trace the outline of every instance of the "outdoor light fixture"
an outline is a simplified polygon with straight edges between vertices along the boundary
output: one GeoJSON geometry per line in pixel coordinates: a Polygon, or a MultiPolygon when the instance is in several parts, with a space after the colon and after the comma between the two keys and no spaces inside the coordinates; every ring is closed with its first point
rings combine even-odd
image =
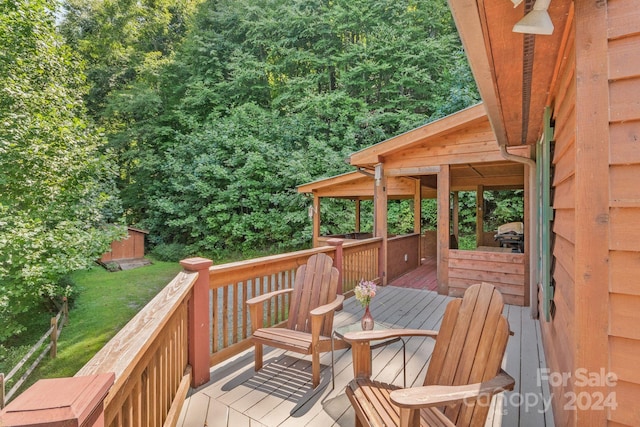
{"type": "Polygon", "coordinates": [[[532,10],[521,19],[513,28],[513,32],[544,35],[552,35],[554,28],[554,26],[547,11],[551,0],[536,0],[532,10]]]}

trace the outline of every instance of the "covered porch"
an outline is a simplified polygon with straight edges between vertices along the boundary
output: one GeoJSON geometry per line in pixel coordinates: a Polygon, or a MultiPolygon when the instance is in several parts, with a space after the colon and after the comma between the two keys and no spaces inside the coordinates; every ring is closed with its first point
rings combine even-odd
{"type": "MultiPolygon", "coordinates": [[[[192,389],[185,402],[177,426],[185,426],[354,426],[355,416],[344,390],[353,375],[350,349],[335,351],[335,388],[332,388],[331,353],[322,355],[321,385],[314,390],[311,384],[311,361],[277,349],[265,349],[265,367],[257,374],[253,368],[253,350],[249,349],[235,357],[211,368],[211,381],[197,389],[192,389]]],[[[516,379],[515,391],[499,395],[492,403],[492,408],[486,426],[511,426],[520,425],[553,426],[553,418],[549,403],[550,397],[546,381],[539,381],[540,370],[546,367],[538,322],[531,319],[526,308],[507,304],[505,311],[514,335],[509,340],[503,368],[516,379]]],[[[451,298],[432,291],[397,287],[395,283],[380,289],[371,306],[375,319],[398,328],[438,329],[446,304],[451,298]]],[[[398,342],[373,351],[373,373],[374,379],[403,385],[402,348],[398,342]]],[[[406,386],[419,385],[424,378],[434,341],[411,337],[406,342],[406,386]]],[[[336,314],[334,328],[359,321],[363,310],[354,298],[348,298],[343,310],[336,314]]]]}
{"type": "Polygon", "coordinates": [[[420,265],[423,260],[433,256],[436,260],[438,292],[444,295],[461,296],[469,285],[481,280],[495,284],[504,296],[506,303],[528,306],[536,294],[530,291],[532,269],[530,268],[531,246],[535,241],[530,225],[532,203],[528,196],[534,171],[531,167],[530,146],[514,147],[508,152],[498,146],[483,104],[479,104],[374,145],[351,155],[350,162],[357,170],[353,172],[320,180],[299,186],[297,191],[314,197],[309,216],[313,219],[313,247],[323,246],[330,237],[350,241],[373,236],[382,239],[379,266],[380,283],[387,284],[420,265]],[[515,247],[500,247],[502,242],[494,239],[497,231],[485,228],[486,214],[485,192],[522,190],[524,211],[519,220],[521,242],[515,247]],[[349,199],[354,201],[355,228],[351,234],[321,236],[322,200],[331,198],[349,199]],[[460,249],[460,192],[475,192],[475,251],[460,249]],[[389,200],[408,199],[413,201],[413,229],[409,234],[393,235],[389,233],[388,224],[389,200]],[[422,202],[426,198],[437,202],[437,223],[425,228],[422,223],[422,202]],[[361,203],[365,200],[373,200],[373,229],[361,229],[361,203]]]}

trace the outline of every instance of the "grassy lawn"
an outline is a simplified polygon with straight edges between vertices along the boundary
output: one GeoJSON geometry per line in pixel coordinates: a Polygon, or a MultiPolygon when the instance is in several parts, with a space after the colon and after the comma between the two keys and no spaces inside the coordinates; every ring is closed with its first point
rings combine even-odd
{"type": "MultiPolygon", "coordinates": [[[[77,272],[72,276],[79,288],[79,294],[69,314],[69,324],[63,328],[58,344],[58,352],[56,360],[45,357],[40,365],[29,378],[22,390],[41,378],[67,377],[72,376],[131,319],[134,315],[164,287],[170,282],[181,269],[179,263],[172,263],[155,261],[152,265],[130,270],[110,273],[99,266],[86,271],[77,272]]],[[[50,315],[46,315],[45,327],[27,344],[32,345],[46,331],[50,315]]]]}

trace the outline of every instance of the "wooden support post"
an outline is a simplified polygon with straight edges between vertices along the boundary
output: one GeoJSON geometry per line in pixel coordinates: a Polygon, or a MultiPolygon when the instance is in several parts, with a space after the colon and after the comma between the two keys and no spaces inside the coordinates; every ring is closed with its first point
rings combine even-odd
{"type": "Polygon", "coordinates": [[[421,183],[419,179],[416,179],[415,183],[414,202],[414,233],[421,234],[421,183]]]}
{"type": "Polygon", "coordinates": [[[331,246],[335,246],[334,267],[338,268],[339,273],[338,286],[338,294],[343,294],[343,240],[335,238],[336,239],[330,239],[326,242],[331,246]]]}
{"type": "Polygon", "coordinates": [[[361,222],[361,200],[356,198],[355,203],[355,232],[358,233],[360,232],[361,222]]]}
{"type": "Polygon", "coordinates": [[[387,213],[387,202],[388,198],[387,193],[387,181],[384,172],[383,164],[380,163],[375,166],[374,185],[374,236],[383,238],[378,258],[378,272],[382,286],[387,285],[387,213]]]}
{"type": "Polygon", "coordinates": [[[418,245],[417,249],[418,259],[418,265],[420,265],[422,257],[421,248],[422,248],[421,241],[421,182],[419,178],[415,180],[415,189],[413,203],[414,201],[414,233],[418,234],[418,245]]]}
{"type": "Polygon", "coordinates": [[[453,235],[455,236],[456,242],[459,242],[459,191],[454,191],[453,194],[453,219],[452,217],[453,223],[453,235]]]}
{"type": "Polygon", "coordinates": [[[484,246],[484,225],[483,221],[484,211],[484,185],[477,185],[476,204],[476,246],[484,246]]]}
{"type": "MultiPolygon", "coordinates": [[[[626,314],[614,312],[611,307],[610,249],[616,246],[609,246],[612,214],[610,191],[612,171],[609,164],[610,148],[615,141],[610,140],[610,125],[612,105],[608,56],[611,48],[608,42],[608,6],[606,1],[575,1],[575,47],[576,79],[575,122],[576,127],[575,144],[575,194],[575,250],[574,254],[575,288],[573,343],[575,347],[574,365],[566,368],[582,369],[590,373],[607,372],[612,365],[610,337],[613,327],[626,318],[626,314]]],[[[595,383],[582,381],[572,389],[574,396],[608,396],[610,392],[617,393],[618,409],[593,410],[593,406],[581,407],[571,415],[576,426],[599,426],[616,421],[637,426],[640,419],[636,408],[620,411],[625,402],[635,401],[638,396],[637,390],[620,392],[620,388],[610,387],[603,380],[595,383]]],[[[627,355],[629,362],[619,364],[632,370],[631,350],[627,355]]],[[[635,220],[628,225],[637,226],[635,220]]],[[[622,98],[616,98],[615,102],[621,102],[622,98]]]]}
{"type": "Polygon", "coordinates": [[[210,341],[209,331],[210,329],[209,318],[210,311],[209,302],[209,287],[210,277],[209,268],[214,264],[211,260],[197,257],[183,260],[179,262],[185,270],[198,272],[198,277],[194,285],[192,295],[189,300],[188,315],[188,361],[192,368],[192,374],[191,386],[195,388],[210,381],[209,345],[210,341]]]}
{"type": "Polygon", "coordinates": [[[318,247],[318,240],[320,236],[321,216],[321,204],[320,197],[314,193],[313,200],[313,247],[318,247]]]}
{"type": "Polygon", "coordinates": [[[56,358],[57,354],[57,342],[58,334],[57,323],[57,319],[56,317],[52,317],[50,323],[51,333],[50,337],[51,341],[50,356],[52,359],[56,358]]]}
{"type": "Polygon", "coordinates": [[[67,426],[104,427],[104,401],[115,380],[115,373],[106,373],[104,374],[66,378],[44,379],[37,382],[15,399],[0,412],[0,425],[4,427],[34,426],[62,427],[67,426]]]}
{"type": "Polygon", "coordinates": [[[437,234],[438,238],[437,247],[437,277],[438,293],[442,295],[448,295],[449,290],[448,281],[448,265],[450,238],[450,170],[449,165],[442,165],[438,174],[437,193],[437,211],[438,217],[437,234]]]}

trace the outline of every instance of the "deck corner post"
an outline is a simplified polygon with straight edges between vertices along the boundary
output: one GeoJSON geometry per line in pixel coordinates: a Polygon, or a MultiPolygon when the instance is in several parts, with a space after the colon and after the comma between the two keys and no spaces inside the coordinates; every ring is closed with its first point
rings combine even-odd
{"type": "Polygon", "coordinates": [[[188,361],[192,368],[191,386],[195,388],[210,381],[210,358],[209,345],[210,341],[209,332],[210,328],[209,321],[209,289],[210,277],[209,268],[213,265],[213,261],[205,258],[195,257],[180,261],[181,266],[187,271],[198,272],[198,277],[194,285],[192,297],[189,299],[188,316],[188,361]]]}
{"type": "Polygon", "coordinates": [[[326,241],[330,246],[334,246],[335,248],[334,266],[338,269],[339,273],[338,286],[338,294],[343,294],[343,239],[332,238],[326,241]]]}
{"type": "Polygon", "coordinates": [[[6,406],[0,413],[0,426],[7,427],[46,425],[52,427],[60,427],[74,425],[89,427],[104,427],[105,423],[104,408],[104,401],[115,380],[115,373],[105,373],[103,374],[65,378],[42,379],[38,381],[6,406]]]}

